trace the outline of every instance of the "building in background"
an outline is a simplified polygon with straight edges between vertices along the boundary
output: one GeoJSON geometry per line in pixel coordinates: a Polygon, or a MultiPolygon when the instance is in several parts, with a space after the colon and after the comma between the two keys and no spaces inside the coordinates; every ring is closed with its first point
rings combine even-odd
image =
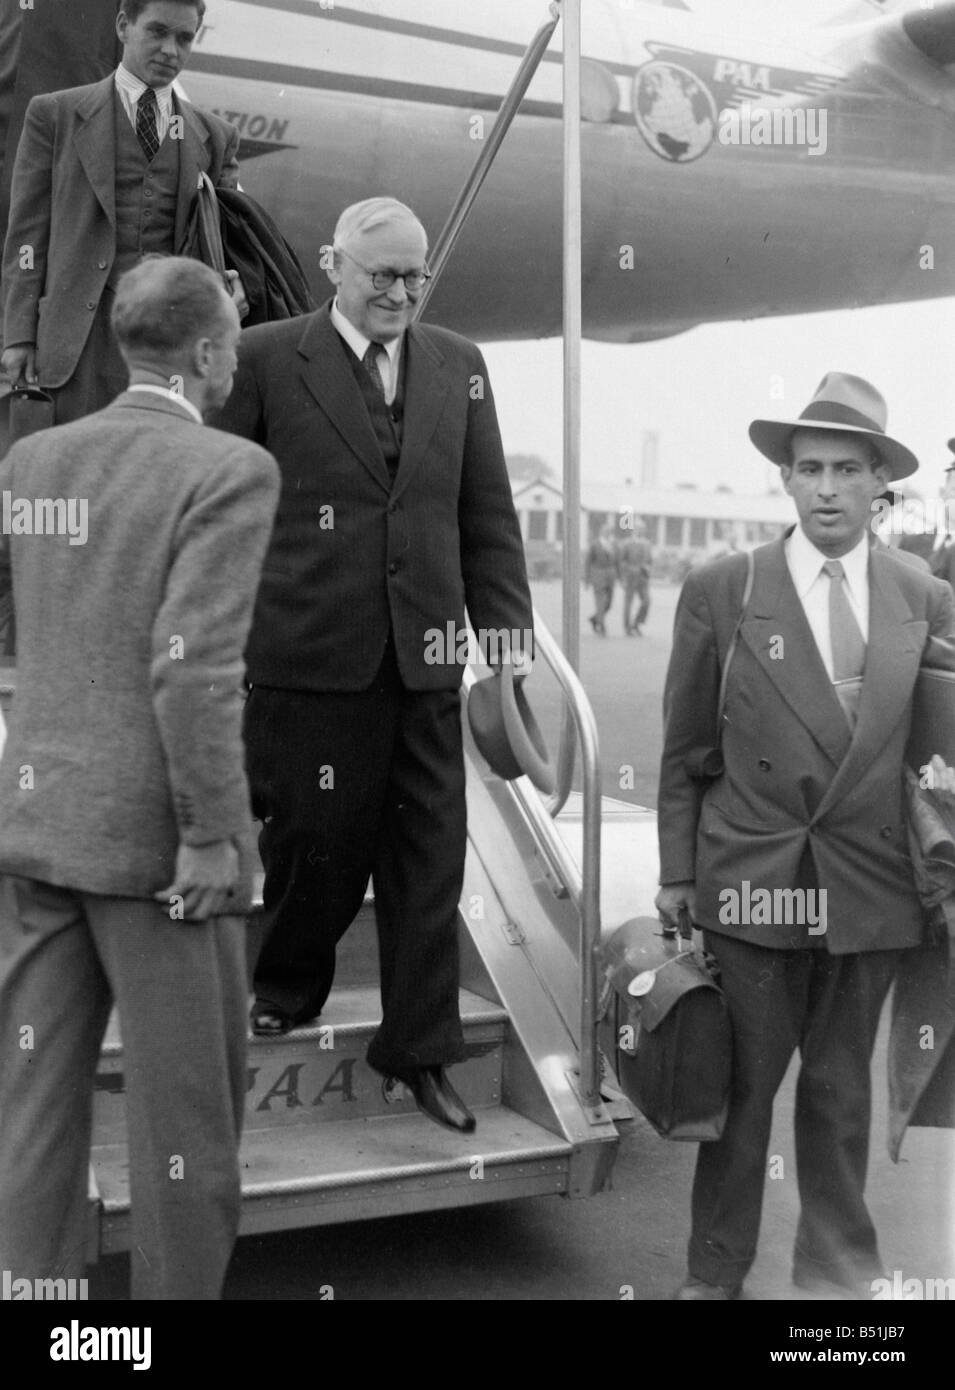
{"type": "MultiPolygon", "coordinates": [[[[654,576],[681,578],[690,566],[732,549],[748,549],[779,536],[793,521],[792,501],[782,492],[757,495],[735,493],[725,488],[708,493],[691,487],[664,489],[640,487],[628,481],[622,484],[584,484],[582,503],[582,531],[585,544],[597,534],[606,521],[614,518],[623,533],[638,519],[642,521],[655,553],[654,576]]],[[[543,478],[513,482],[513,496],[524,539],[530,573],[537,578],[560,572],[563,532],[563,499],[560,487],[543,478]]]]}

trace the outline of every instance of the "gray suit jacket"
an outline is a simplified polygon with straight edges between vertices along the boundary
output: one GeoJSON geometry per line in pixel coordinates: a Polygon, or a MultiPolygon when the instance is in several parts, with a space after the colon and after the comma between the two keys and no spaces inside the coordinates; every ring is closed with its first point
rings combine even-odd
{"type": "Polygon", "coordinates": [[[0,773],[0,870],[99,894],[144,897],[170,884],[177,846],[249,837],[251,822],[240,732],[242,653],[278,494],[278,469],[266,450],[197,424],[182,407],[158,395],[126,392],[105,410],[62,427],[39,432],[15,444],[0,466],[0,534],[0,598],[12,580],[18,639],[18,681],[0,773]],[[61,534],[17,534],[36,499],[63,499],[57,522],[80,522],[85,501],[89,526],[84,544],[61,534]]]}
{"type": "MultiPolygon", "coordinates": [[[[70,379],[80,358],[116,255],[114,75],[100,82],[34,97],[28,108],[17,153],[11,195],[11,208],[3,259],[4,346],[36,343],[40,385],[56,389],[70,379]]],[[[180,248],[200,170],[207,173],[215,185],[237,186],[239,134],[230,124],[199,108],[177,101],[176,112],[184,120],[174,248],[180,248]]]]}
{"type": "Polygon", "coordinates": [[[923,925],[909,854],[902,771],[911,723],[913,689],[921,665],[955,671],[955,606],[951,589],[883,547],[871,547],[869,636],[857,725],[851,733],[828,676],[788,570],[782,539],[755,550],[755,584],[728,678],[722,737],[726,773],[705,790],[688,778],[684,761],[691,749],[714,745],[721,670],[739,612],[745,572],[741,556],[724,557],[690,573],[679,600],[665,696],[665,730],[658,813],[662,884],[696,880],[698,924],[763,946],[786,948],[809,944],[804,930],[777,924],[733,923],[721,918],[721,894],[748,881],[752,889],[789,890],[797,887],[804,853],[812,855],[817,885],[828,894],[827,947],[833,954],[914,946],[922,941],[923,925]]]}

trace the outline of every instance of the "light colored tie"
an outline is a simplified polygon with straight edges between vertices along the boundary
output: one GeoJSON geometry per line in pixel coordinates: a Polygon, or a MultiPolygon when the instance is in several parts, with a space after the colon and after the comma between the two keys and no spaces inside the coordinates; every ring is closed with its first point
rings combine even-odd
{"type": "Polygon", "coordinates": [[[858,623],[852,611],[844,586],[844,567],[838,559],[825,562],[822,569],[829,577],[829,615],[834,687],[850,726],[854,728],[857,716],[862,676],[865,664],[866,644],[858,623]]]}

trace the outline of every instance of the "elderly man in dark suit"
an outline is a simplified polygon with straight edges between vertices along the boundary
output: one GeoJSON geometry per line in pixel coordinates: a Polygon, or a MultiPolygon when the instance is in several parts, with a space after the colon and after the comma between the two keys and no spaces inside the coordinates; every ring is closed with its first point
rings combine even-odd
{"type": "Polygon", "coordinates": [[[266,870],[264,895],[268,932],[256,970],[253,1030],[264,1035],[281,1033],[319,1013],[332,984],[336,943],[358,912],[371,874],[379,939],[383,1022],[368,1049],[369,1064],[409,1085],[421,1109],[439,1122],[465,1132],[475,1125],[443,1071],[464,1056],[458,1001],[457,907],[463,879],[466,826],[457,651],[437,651],[433,634],[463,629],[465,604],[475,630],[531,633],[532,615],[523,552],[485,363],[475,345],[446,330],[410,323],[427,276],[427,235],[412,211],[391,198],[373,198],[347,209],[338,221],[329,273],[337,298],[309,317],[245,330],[235,390],[219,423],[269,448],[283,472],[282,494],[247,651],[249,694],[245,728],[254,809],[264,822],[260,845],[266,870]]]}
{"type": "Polygon", "coordinates": [[[243,930],[255,850],[241,740],[242,653],[278,493],[276,464],[264,450],[202,426],[202,412],[222,404],[231,387],[239,329],[238,313],[213,272],[191,260],[155,257],[128,273],[118,284],[113,323],[132,377],[129,390],[103,412],[16,443],[0,465],[0,490],[11,506],[3,540],[0,593],[12,582],[18,629],[18,686],[0,771],[0,1267],[26,1278],[76,1277],[83,1271],[94,1072],[111,1005],[117,1004],[123,1045],[132,1209],[132,1285],[135,1298],[217,1298],[237,1230],[240,1194],[237,1152],[245,1093],[246,991],[243,930]]]}
{"type": "Polygon", "coordinates": [[[144,255],[179,251],[200,172],[205,172],[215,185],[237,186],[237,130],[213,114],[179,100],[172,84],[186,63],[205,10],[204,0],[124,0],[116,22],[124,56],[116,72],[98,83],[34,97],[28,108],[15,163],[2,275],[4,302],[2,368],[11,382],[37,383],[55,394],[56,423],[64,423],[104,406],[125,388],[126,370],[108,325],[117,279],[144,255]]]}
{"type": "Polygon", "coordinates": [[[734,1081],[727,1124],[721,1140],[700,1145],[694,1186],[687,1280],[676,1297],[688,1301],[736,1298],[756,1253],[773,1099],[796,1047],[802,1061],[796,1096],[795,1135],[801,1209],[792,1274],[798,1287],[871,1298],[871,1280],[882,1276],[876,1234],[864,1201],[870,1117],[870,1059],[880,1012],[901,952],[922,942],[923,920],[909,856],[902,773],[919,666],[955,670],[955,604],[950,588],[869,539],[873,503],[890,481],[915,471],[915,456],[885,433],[885,402],[862,379],[831,372],[797,421],[755,421],[749,434],[759,449],[779,466],[800,521],[784,538],[755,550],[752,593],[742,613],[747,558],[728,556],[690,574],[680,598],[665,697],[665,732],[659,804],[661,875],[658,909],[671,922],[687,909],[720,967],[734,1033],[734,1081]],[[725,771],[707,785],[693,780],[694,750],[721,744],[725,771]],[[719,719],[721,678],[738,620],[740,625],[719,719]]]}

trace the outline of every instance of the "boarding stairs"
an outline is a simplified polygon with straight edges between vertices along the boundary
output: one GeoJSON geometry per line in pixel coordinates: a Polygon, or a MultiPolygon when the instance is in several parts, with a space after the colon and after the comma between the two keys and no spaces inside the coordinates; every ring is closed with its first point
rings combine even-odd
{"type": "MultiPolygon", "coordinates": [[[[582,1197],[601,1191],[609,1178],[619,1139],[617,1124],[632,1113],[615,1086],[598,1049],[593,947],[599,937],[600,793],[594,718],[576,676],[538,618],[536,647],[560,682],[566,703],[557,792],[547,803],[525,777],[509,784],[494,776],[471,742],[465,719],[469,840],[459,918],[462,1020],[468,1058],[450,1072],[452,1081],[478,1120],[475,1134],[459,1135],[423,1117],[401,1083],[386,1081],[365,1062],[366,1047],[380,1020],[373,905],[368,901],[340,945],[335,987],[319,1019],[278,1039],[250,1038],[245,1128],[241,1151],[243,1197],[240,1234],[295,1228],[546,1194],[582,1197]],[[561,835],[555,815],[568,802],[574,759],[574,732],[580,743],[584,795],[571,797],[570,833],[561,835]]],[[[128,1249],[130,1234],[122,1040],[115,1018],[108,1030],[96,1078],[90,1198],[90,1257],[128,1249]]],[[[260,928],[254,913],[250,925],[250,957],[257,951],[260,928]]]]}

